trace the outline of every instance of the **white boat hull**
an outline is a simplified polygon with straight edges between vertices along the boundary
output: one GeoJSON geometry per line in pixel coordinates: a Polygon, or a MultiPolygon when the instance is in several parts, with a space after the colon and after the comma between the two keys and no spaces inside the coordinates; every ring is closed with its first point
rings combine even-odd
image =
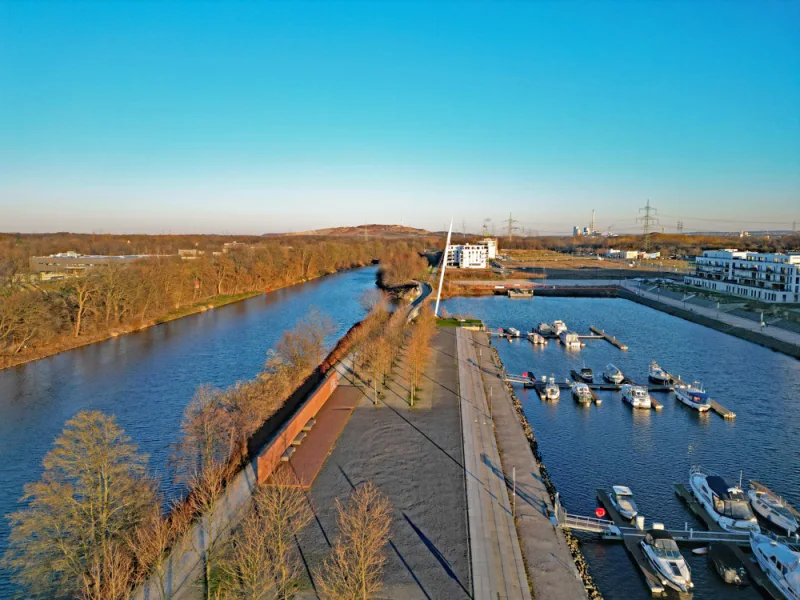
{"type": "Polygon", "coordinates": [[[683,558],[678,561],[671,561],[678,563],[678,567],[680,571],[686,574],[684,577],[675,577],[669,570],[668,566],[664,564],[664,559],[660,559],[653,555],[648,545],[642,541],[640,545],[648,561],[654,569],[664,585],[666,585],[680,592],[689,592],[693,587],[688,568],[683,558]]]}
{"type": "Polygon", "coordinates": [[[771,509],[755,499],[755,493],[751,490],[747,494],[754,512],[759,516],[782,532],[787,532],[792,536],[798,529],[798,524],[797,520],[790,516],[783,515],[771,509]]]}
{"type": "Polygon", "coordinates": [[[688,398],[682,394],[680,390],[676,390],[675,393],[677,399],[685,405],[690,407],[700,412],[706,412],[710,409],[710,405],[706,404],[698,404],[693,402],[688,398]]]}
{"type": "Polygon", "coordinates": [[[710,491],[706,491],[705,476],[698,474],[692,474],[689,481],[691,492],[713,520],[724,530],[729,532],[740,533],[761,532],[757,522],[748,520],[734,520],[718,513],[714,510],[713,502],[710,491]]]}

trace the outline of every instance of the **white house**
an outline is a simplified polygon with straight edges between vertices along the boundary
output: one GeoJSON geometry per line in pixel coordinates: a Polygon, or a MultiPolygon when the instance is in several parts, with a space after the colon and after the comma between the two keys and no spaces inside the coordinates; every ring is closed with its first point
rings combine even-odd
{"type": "Polygon", "coordinates": [[[775,253],[742,252],[734,249],[706,250],[696,261],[696,271],[694,275],[685,277],[685,283],[700,288],[744,297],[764,302],[791,303],[800,303],[800,253],[785,254],[775,253]]]}
{"type": "Polygon", "coordinates": [[[484,269],[487,267],[488,251],[487,245],[481,244],[465,244],[461,245],[452,245],[447,247],[447,266],[451,267],[484,269]]]}
{"type": "Polygon", "coordinates": [[[495,238],[485,238],[480,241],[476,243],[479,245],[485,245],[487,248],[487,256],[488,260],[492,260],[497,257],[498,245],[498,240],[495,238]]]}

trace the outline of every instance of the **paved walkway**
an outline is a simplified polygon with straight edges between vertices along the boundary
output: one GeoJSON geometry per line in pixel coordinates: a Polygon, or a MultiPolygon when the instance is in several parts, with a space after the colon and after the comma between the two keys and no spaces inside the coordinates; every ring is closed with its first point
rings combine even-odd
{"type": "Polygon", "coordinates": [[[716,308],[710,308],[694,305],[686,306],[682,301],[640,289],[637,282],[626,282],[621,283],[623,288],[632,293],[674,307],[690,311],[708,318],[713,319],[731,326],[751,331],[788,343],[800,346],[800,333],[776,327],[761,327],[759,323],[742,317],[716,310],[716,308]]]}
{"type": "Polygon", "coordinates": [[[512,488],[512,468],[516,475],[516,501],[517,528],[527,564],[536,600],[586,600],[586,592],[563,534],[553,526],[548,517],[553,505],[541,477],[540,471],[513,405],[507,389],[499,375],[501,370],[493,361],[487,334],[480,332],[473,332],[475,342],[481,350],[479,360],[487,392],[491,398],[491,407],[499,450],[502,454],[502,473],[499,469],[496,476],[504,478],[507,488],[512,488]]]}
{"type": "Polygon", "coordinates": [[[470,332],[460,328],[457,331],[457,342],[464,452],[467,487],[467,501],[473,586],[473,597],[477,600],[517,599],[530,600],[531,596],[505,482],[502,476],[502,470],[491,418],[488,413],[487,401],[478,364],[479,359],[470,332]]]}

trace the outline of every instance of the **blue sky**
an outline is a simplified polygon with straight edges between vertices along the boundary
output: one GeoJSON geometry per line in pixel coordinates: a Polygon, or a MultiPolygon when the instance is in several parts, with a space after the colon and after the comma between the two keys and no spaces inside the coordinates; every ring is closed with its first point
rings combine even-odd
{"type": "Polygon", "coordinates": [[[486,217],[498,222],[512,211],[523,227],[543,233],[570,231],[572,224],[586,224],[594,207],[598,226],[633,231],[638,209],[650,198],[668,232],[682,219],[687,229],[761,229],[787,227],[800,216],[800,2],[781,2],[415,2],[65,2],[0,1],[0,231],[213,232],[257,233],[376,222],[441,228],[451,216],[476,231],[486,217]]]}

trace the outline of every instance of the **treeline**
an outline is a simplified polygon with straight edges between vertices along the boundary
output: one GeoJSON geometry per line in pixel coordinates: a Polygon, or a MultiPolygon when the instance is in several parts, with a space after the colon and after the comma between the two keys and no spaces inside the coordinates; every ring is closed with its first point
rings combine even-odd
{"type": "MultiPolygon", "coordinates": [[[[202,584],[205,598],[291,598],[296,590],[300,578],[294,539],[310,515],[306,497],[292,481],[280,478],[257,490],[246,517],[233,537],[215,529],[225,488],[248,460],[247,439],[282,406],[286,399],[320,364],[325,355],[325,340],[332,328],[327,318],[313,311],[282,336],[258,377],[223,390],[201,385],[185,410],[180,440],[175,445],[171,472],[186,489],[186,495],[162,515],[159,481],[148,472],[146,459],[112,418],[100,412],[82,412],[66,423],[65,428],[44,460],[42,480],[25,485],[24,508],[10,516],[12,529],[4,565],[29,598],[79,598],[87,600],[120,600],[128,597],[133,586],[153,579],[162,600],[168,599],[169,566],[164,559],[178,542],[191,545],[183,550],[195,552],[203,565],[202,584]],[[186,532],[202,517],[205,529],[200,543],[186,532]]],[[[388,501],[371,485],[356,490],[349,504],[339,506],[340,535],[327,562],[316,573],[324,598],[370,597],[378,590],[391,517],[388,501]]],[[[327,360],[332,362],[387,327],[402,329],[400,318],[389,315],[382,298],[367,318],[339,343],[327,360]]]]}
{"type": "Polygon", "coordinates": [[[348,268],[367,265],[373,261],[409,252],[415,240],[327,240],[295,238],[264,239],[254,246],[236,247],[217,255],[205,254],[194,260],[182,260],[176,256],[150,258],[128,264],[94,268],[82,276],[41,284],[19,286],[8,280],[0,288],[0,366],[4,366],[152,323],[198,309],[206,305],[231,300],[222,296],[236,296],[268,291],[348,268]]]}
{"type": "Polygon", "coordinates": [[[410,285],[414,279],[424,279],[427,273],[428,265],[428,260],[415,251],[397,251],[389,254],[382,259],[377,278],[378,285],[385,289],[400,287],[410,285]]]}

